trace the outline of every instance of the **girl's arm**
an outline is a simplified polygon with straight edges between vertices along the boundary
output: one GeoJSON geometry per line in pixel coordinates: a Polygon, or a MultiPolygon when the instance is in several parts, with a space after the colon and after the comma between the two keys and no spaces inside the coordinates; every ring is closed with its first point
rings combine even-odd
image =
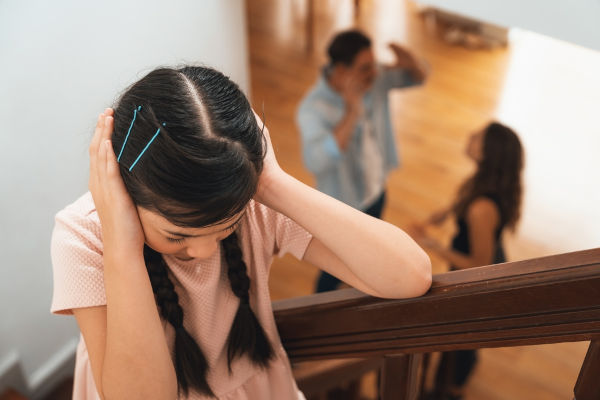
{"type": "Polygon", "coordinates": [[[267,206],[291,218],[312,234],[313,238],[306,251],[304,259],[334,275],[362,291],[375,296],[389,298],[399,298],[423,295],[429,288],[431,283],[431,264],[427,255],[409,236],[396,226],[369,216],[302,183],[284,172],[277,163],[271,148],[266,128],[268,147],[264,169],[261,175],[256,199],[267,206]]]}
{"type": "Polygon", "coordinates": [[[114,399],[175,399],[177,395],[177,383],[174,369],[143,257],[144,236],[136,209],[127,193],[119,173],[119,168],[109,139],[113,129],[112,110],[108,109],[100,116],[94,137],[90,146],[90,188],[102,226],[104,278],[107,306],[75,309],[74,313],[87,346],[96,387],[101,398],[114,399]]]}
{"type": "Polygon", "coordinates": [[[463,269],[492,264],[495,251],[495,232],[500,222],[500,216],[498,208],[492,200],[483,197],[474,200],[467,209],[466,218],[469,234],[470,254],[466,254],[446,248],[434,241],[425,239],[423,244],[435,251],[452,265],[459,269],[463,269]]]}

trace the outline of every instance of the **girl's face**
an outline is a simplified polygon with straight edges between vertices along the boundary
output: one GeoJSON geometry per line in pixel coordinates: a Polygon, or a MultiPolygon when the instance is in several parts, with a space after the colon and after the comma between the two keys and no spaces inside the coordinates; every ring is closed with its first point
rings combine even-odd
{"type": "Polygon", "coordinates": [[[154,250],[164,255],[171,255],[183,261],[188,261],[195,258],[204,259],[211,257],[219,247],[219,243],[233,232],[239,223],[244,212],[240,213],[229,220],[206,228],[194,228],[180,227],[173,224],[159,214],[137,206],[139,218],[145,235],[145,243],[154,250]]]}
{"type": "Polygon", "coordinates": [[[468,142],[467,146],[466,151],[467,156],[477,162],[481,161],[483,158],[483,148],[484,136],[485,132],[482,130],[471,135],[468,142]]]}

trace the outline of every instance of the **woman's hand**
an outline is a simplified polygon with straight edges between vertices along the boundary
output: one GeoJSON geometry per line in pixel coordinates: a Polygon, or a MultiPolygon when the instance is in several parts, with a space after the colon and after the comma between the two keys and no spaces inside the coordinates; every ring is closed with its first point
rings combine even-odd
{"type": "Polygon", "coordinates": [[[444,248],[442,244],[437,240],[431,237],[427,236],[422,236],[418,238],[415,238],[415,241],[422,247],[426,249],[438,252],[442,251],[444,248]]]}
{"type": "Polygon", "coordinates": [[[268,205],[269,201],[269,196],[277,191],[272,189],[277,187],[277,182],[288,176],[281,168],[277,162],[268,130],[259,116],[254,112],[259,128],[263,128],[264,141],[266,148],[266,153],[263,162],[263,168],[259,179],[257,191],[254,199],[263,204],[268,205]]]}
{"type": "Polygon", "coordinates": [[[444,209],[439,211],[435,212],[427,219],[426,223],[434,226],[438,226],[440,225],[446,220],[450,213],[450,211],[446,209],[444,209]]]}
{"type": "Polygon", "coordinates": [[[440,242],[428,235],[426,229],[426,225],[424,224],[412,223],[405,231],[422,247],[431,250],[437,251],[443,247],[440,242]]]}
{"type": "Polygon", "coordinates": [[[94,135],[89,148],[90,166],[89,189],[91,193],[100,219],[105,253],[108,249],[112,251],[119,250],[130,252],[143,251],[144,235],[136,208],[127,192],[119,171],[119,167],[110,139],[112,135],[114,123],[113,110],[109,108],[99,116],[94,135]]]}

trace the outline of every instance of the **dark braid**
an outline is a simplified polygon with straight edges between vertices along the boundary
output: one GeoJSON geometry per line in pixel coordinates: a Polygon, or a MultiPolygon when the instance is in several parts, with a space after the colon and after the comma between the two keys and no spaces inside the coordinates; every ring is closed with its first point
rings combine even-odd
{"type": "Polygon", "coordinates": [[[256,364],[265,368],[274,355],[274,351],[263,329],[251,308],[249,302],[250,279],[247,274],[247,267],[242,257],[242,253],[239,243],[237,233],[234,232],[221,242],[228,267],[228,275],[233,293],[241,300],[229,334],[227,354],[229,371],[231,372],[231,363],[235,358],[247,353],[250,359],[256,364]]]}
{"type": "Polygon", "coordinates": [[[166,264],[161,254],[144,245],[144,257],[152,287],[161,316],[169,322],[175,329],[174,364],[179,391],[187,395],[190,387],[205,395],[214,396],[206,380],[208,365],[206,359],[197,343],[183,326],[183,310],[178,302],[178,296],[171,281],[168,276],[166,264]]]}

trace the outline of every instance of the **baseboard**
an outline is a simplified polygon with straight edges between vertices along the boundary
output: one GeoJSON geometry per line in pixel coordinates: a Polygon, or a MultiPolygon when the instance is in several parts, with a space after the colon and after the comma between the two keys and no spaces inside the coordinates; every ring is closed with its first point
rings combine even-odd
{"type": "Polygon", "coordinates": [[[33,400],[41,400],[60,384],[73,375],[74,370],[76,350],[80,339],[77,336],[68,342],[45,363],[33,373],[30,377],[26,377],[23,370],[20,357],[17,351],[10,352],[4,359],[0,360],[0,393],[4,392],[7,388],[12,388],[21,394],[33,400]]]}
{"type": "Polygon", "coordinates": [[[15,351],[13,351],[0,361],[0,393],[2,393],[9,388],[11,388],[24,395],[29,395],[29,389],[27,380],[21,367],[19,354],[15,351]]]}
{"type": "Polygon", "coordinates": [[[74,371],[76,350],[79,342],[79,336],[70,341],[57,352],[44,364],[33,373],[29,382],[30,396],[32,400],[41,400],[66,379],[72,376],[74,371]]]}
{"type": "Polygon", "coordinates": [[[451,25],[456,25],[469,30],[474,31],[487,38],[495,40],[500,44],[505,45],[508,43],[508,29],[504,27],[487,22],[481,21],[477,19],[435,7],[427,6],[421,6],[420,11],[422,14],[435,16],[435,18],[451,25]]]}

